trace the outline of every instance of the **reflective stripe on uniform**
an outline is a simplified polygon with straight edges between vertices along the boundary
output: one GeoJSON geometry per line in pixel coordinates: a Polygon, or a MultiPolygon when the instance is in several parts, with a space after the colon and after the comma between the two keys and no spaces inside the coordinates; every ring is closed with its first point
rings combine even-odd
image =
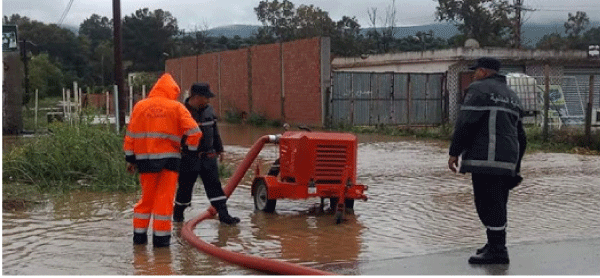
{"type": "Polygon", "coordinates": [[[188,150],[193,151],[197,151],[198,149],[198,147],[188,146],[188,150]]]}
{"type": "Polygon", "coordinates": [[[198,127],[191,129],[186,132],[185,135],[189,136],[190,135],[201,132],[200,128],[198,127]]]}
{"type": "Polygon", "coordinates": [[[481,107],[477,106],[463,106],[459,109],[461,110],[480,111],[499,111],[506,112],[517,116],[521,116],[520,115],[517,111],[512,110],[508,108],[495,106],[485,106],[481,107]]]}
{"type": "Polygon", "coordinates": [[[169,231],[155,231],[153,232],[154,236],[170,236],[171,234],[171,232],[169,231]]]}
{"type": "Polygon", "coordinates": [[[135,154],[134,153],[133,151],[125,151],[125,155],[127,156],[131,156],[135,154]]]}
{"type": "Polygon", "coordinates": [[[516,168],[516,163],[507,162],[495,161],[473,160],[463,160],[461,164],[461,165],[468,166],[486,167],[499,168],[511,170],[515,170],[516,168]]]}
{"type": "Polygon", "coordinates": [[[149,219],[151,218],[151,214],[134,213],[133,216],[134,218],[143,219],[149,219]]]}
{"type": "Polygon", "coordinates": [[[209,200],[210,202],[222,200],[226,200],[228,198],[225,196],[218,196],[220,197],[210,198],[209,200]]]}
{"type": "Polygon", "coordinates": [[[153,216],[154,220],[171,220],[172,216],[173,215],[162,215],[154,214],[153,216]]]}
{"type": "Polygon", "coordinates": [[[488,154],[488,161],[495,161],[496,149],[497,138],[496,137],[496,127],[497,115],[498,111],[496,110],[491,110],[490,112],[489,121],[488,126],[489,124],[489,133],[488,154]]]}
{"type": "Polygon", "coordinates": [[[149,229],[145,228],[135,228],[134,231],[134,233],[143,234],[147,233],[147,230],[149,229]]]}
{"type": "Polygon", "coordinates": [[[186,203],[182,203],[175,201],[175,204],[178,205],[183,206],[187,206],[191,205],[191,202],[186,203]]]}
{"type": "Polygon", "coordinates": [[[127,136],[137,139],[148,138],[159,138],[168,139],[178,143],[181,141],[181,137],[174,135],[166,133],[150,132],[145,132],[135,133],[128,131],[127,130],[126,135],[127,136]]]}
{"type": "Polygon", "coordinates": [[[203,122],[198,125],[206,126],[209,126],[214,124],[216,122],[214,121],[206,121],[208,122],[203,122]]]}
{"type": "Polygon", "coordinates": [[[137,160],[146,159],[155,159],[174,158],[181,158],[181,154],[179,153],[161,153],[157,154],[138,154],[135,156],[137,160]]]}
{"type": "Polygon", "coordinates": [[[493,231],[502,231],[506,229],[506,223],[504,226],[498,227],[486,226],[487,229],[493,231]]]}

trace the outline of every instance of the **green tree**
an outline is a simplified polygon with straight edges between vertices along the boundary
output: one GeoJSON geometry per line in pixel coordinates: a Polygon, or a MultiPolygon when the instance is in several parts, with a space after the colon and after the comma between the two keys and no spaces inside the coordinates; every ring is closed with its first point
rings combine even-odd
{"type": "Polygon", "coordinates": [[[267,0],[262,0],[254,10],[259,20],[263,25],[258,34],[263,38],[267,38],[271,36],[279,40],[286,41],[294,39],[295,25],[295,8],[293,3],[287,0],[280,2],[277,0],[271,2],[267,0]]]}
{"type": "Polygon", "coordinates": [[[583,41],[587,42],[590,44],[600,44],[600,27],[594,27],[596,28],[592,28],[584,33],[583,36],[583,41]]]}
{"type": "Polygon", "coordinates": [[[86,36],[91,42],[92,48],[97,47],[101,43],[108,40],[112,40],[113,34],[113,25],[112,21],[106,17],[102,17],[96,14],[92,14],[89,18],[85,19],[80,25],[79,30],[79,36],[86,36]]]}
{"type": "Polygon", "coordinates": [[[324,11],[319,8],[312,5],[300,5],[295,12],[295,17],[293,18],[294,34],[294,38],[308,38],[320,36],[325,36],[330,37],[334,35],[337,30],[336,25],[329,16],[328,12],[324,11]]]}
{"type": "Polygon", "coordinates": [[[564,50],[569,48],[569,45],[567,39],[563,38],[558,32],[553,32],[555,33],[548,34],[543,36],[538,43],[537,42],[536,48],[544,50],[564,50]]]}
{"type": "Polygon", "coordinates": [[[336,33],[335,31],[331,38],[331,50],[335,55],[346,56],[358,56],[365,52],[365,47],[364,38],[361,34],[360,25],[355,17],[342,16],[342,19],[335,23],[336,33]]]}
{"type": "Polygon", "coordinates": [[[151,11],[147,8],[138,10],[129,16],[124,17],[122,29],[123,41],[123,60],[127,61],[131,64],[129,71],[159,71],[164,69],[164,64],[165,58],[163,53],[173,53],[174,43],[174,36],[179,34],[176,18],[173,17],[170,12],[159,9],[151,11]]]}
{"type": "Polygon", "coordinates": [[[442,21],[454,22],[462,34],[467,38],[474,38],[483,46],[508,46],[509,38],[513,31],[511,27],[512,25],[511,14],[514,12],[508,0],[433,0],[438,2],[439,6],[436,9],[436,16],[437,20],[442,21]]]}
{"type": "Polygon", "coordinates": [[[63,74],[59,67],[54,64],[47,53],[45,53],[32,57],[29,63],[29,77],[30,87],[32,91],[39,90],[39,97],[43,98],[47,96],[61,96],[64,85],[63,74]]]}
{"type": "Polygon", "coordinates": [[[565,33],[571,37],[575,37],[579,36],[581,32],[585,30],[589,24],[589,18],[586,13],[581,11],[576,11],[578,12],[574,15],[570,13],[568,15],[568,20],[564,24],[565,29],[565,33]]]}

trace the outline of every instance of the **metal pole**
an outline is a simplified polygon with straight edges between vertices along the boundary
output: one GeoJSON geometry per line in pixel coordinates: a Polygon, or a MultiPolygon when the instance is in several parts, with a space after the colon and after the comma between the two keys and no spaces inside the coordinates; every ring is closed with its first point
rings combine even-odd
{"type": "MultiPolygon", "coordinates": [[[[120,104],[116,107],[115,114],[121,116],[115,118],[119,120],[117,127],[124,126],[125,122],[126,96],[124,93],[123,67],[122,66],[122,51],[121,18],[121,7],[120,0],[113,0],[113,4],[114,44],[115,75],[115,82],[116,84],[115,97],[119,96],[118,97],[116,103],[120,104]]],[[[117,128],[117,132],[119,132],[119,128],[117,128]]]]}
{"type": "Polygon", "coordinates": [[[66,92],[64,87],[63,86],[62,94],[63,100],[62,104],[63,110],[63,119],[67,112],[66,109],[66,92]]]}
{"type": "Polygon", "coordinates": [[[73,88],[74,102],[76,106],[75,107],[75,113],[77,114],[79,112],[78,109],[78,94],[79,90],[78,89],[78,85],[76,81],[74,81],[73,84],[73,88]]]}
{"type": "Polygon", "coordinates": [[[114,90],[115,110],[115,122],[116,132],[118,133],[120,130],[120,110],[119,103],[120,98],[118,85],[114,85],[114,90]]]}
{"type": "Polygon", "coordinates": [[[133,86],[129,86],[129,109],[127,114],[130,114],[132,110],[133,104],[133,86]]]}
{"type": "Polygon", "coordinates": [[[29,61],[27,54],[27,41],[24,39],[23,38],[21,48],[22,46],[22,57],[24,65],[25,81],[25,96],[28,97],[29,97],[29,83],[28,64],[28,59],[29,61]]]}
{"type": "Polygon", "coordinates": [[[67,89],[66,94],[67,92],[67,103],[68,107],[67,107],[69,122],[69,124],[72,124],[72,119],[71,115],[72,111],[71,102],[71,94],[70,89],[67,89]]]}
{"type": "Polygon", "coordinates": [[[589,80],[589,100],[587,106],[586,115],[585,130],[585,134],[588,144],[588,146],[591,146],[591,122],[592,118],[593,100],[594,78],[594,74],[591,74],[589,80]]]}
{"type": "Polygon", "coordinates": [[[142,94],[144,100],[146,97],[146,85],[142,85],[142,94]]]}
{"type": "Polygon", "coordinates": [[[543,137],[543,141],[547,141],[548,140],[549,128],[549,98],[550,84],[550,80],[549,76],[550,66],[546,63],[544,70],[545,85],[544,102],[544,116],[543,137]]]}
{"type": "Polygon", "coordinates": [[[34,119],[35,123],[34,128],[34,133],[37,133],[38,121],[38,101],[39,89],[36,89],[35,96],[35,117],[34,119]]]}

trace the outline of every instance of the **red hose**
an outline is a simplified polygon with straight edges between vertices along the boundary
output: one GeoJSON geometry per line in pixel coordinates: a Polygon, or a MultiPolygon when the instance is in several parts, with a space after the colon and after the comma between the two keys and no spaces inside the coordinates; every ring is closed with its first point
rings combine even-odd
{"type": "MultiPolygon", "coordinates": [[[[207,210],[184,224],[182,228],[181,235],[186,241],[199,250],[229,262],[248,268],[268,273],[284,275],[333,275],[334,273],[319,270],[287,262],[275,260],[228,251],[203,241],[199,237],[194,234],[193,230],[198,223],[206,219],[211,218],[216,215],[216,211],[214,207],[210,206],[207,210]]],[[[242,179],[263,147],[265,143],[275,141],[275,139],[272,135],[262,137],[253,145],[244,159],[228,182],[223,192],[229,197],[242,179]]]]}

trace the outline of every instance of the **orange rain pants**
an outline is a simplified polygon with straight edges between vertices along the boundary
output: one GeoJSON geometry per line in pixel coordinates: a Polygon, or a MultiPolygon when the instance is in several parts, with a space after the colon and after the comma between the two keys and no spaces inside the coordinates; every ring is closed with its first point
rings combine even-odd
{"type": "Polygon", "coordinates": [[[135,204],[133,220],[134,232],[139,233],[146,233],[150,223],[150,219],[153,218],[153,234],[156,236],[171,236],[173,205],[174,199],[177,186],[178,172],[166,169],[156,173],[140,173],[140,181],[142,189],[142,196],[138,203],[135,204]]]}

